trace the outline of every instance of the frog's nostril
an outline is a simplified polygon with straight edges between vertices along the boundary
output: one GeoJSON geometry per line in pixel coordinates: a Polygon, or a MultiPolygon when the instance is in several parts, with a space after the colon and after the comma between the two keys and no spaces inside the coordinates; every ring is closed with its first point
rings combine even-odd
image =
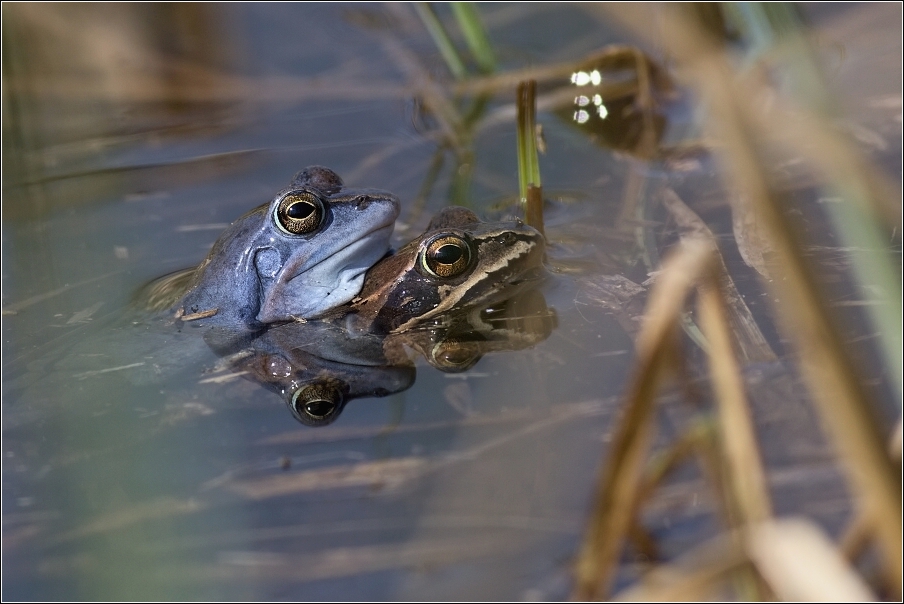
{"type": "Polygon", "coordinates": [[[359,195],[356,199],[356,207],[358,210],[362,210],[369,206],[373,201],[371,197],[367,195],[359,195]]]}

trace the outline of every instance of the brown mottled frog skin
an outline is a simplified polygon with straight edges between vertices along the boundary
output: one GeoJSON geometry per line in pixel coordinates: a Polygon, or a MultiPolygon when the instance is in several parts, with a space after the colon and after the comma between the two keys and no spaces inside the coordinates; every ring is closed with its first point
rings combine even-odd
{"type": "Polygon", "coordinates": [[[374,266],[368,273],[361,293],[349,306],[349,323],[352,328],[387,333],[401,333],[453,311],[471,307],[491,305],[494,301],[508,299],[543,276],[544,238],[539,232],[518,220],[492,223],[480,221],[476,215],[466,208],[450,207],[444,209],[435,216],[423,234],[374,266]]]}

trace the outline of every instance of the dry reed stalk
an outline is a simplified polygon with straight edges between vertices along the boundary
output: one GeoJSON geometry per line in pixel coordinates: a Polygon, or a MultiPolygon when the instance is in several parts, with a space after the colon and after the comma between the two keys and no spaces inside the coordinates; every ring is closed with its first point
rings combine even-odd
{"type": "MultiPolygon", "coordinates": [[[[884,441],[871,413],[871,405],[855,370],[814,277],[814,271],[802,254],[799,233],[785,214],[782,200],[772,187],[761,156],[766,130],[750,99],[757,97],[746,86],[738,86],[735,71],[722,50],[692,18],[678,10],[669,12],[670,28],[656,32],[656,40],[682,65],[685,78],[694,85],[710,109],[712,127],[719,133],[730,188],[744,192],[769,235],[777,258],[776,267],[780,272],[772,283],[783,302],[775,308],[786,334],[792,339],[797,349],[805,379],[813,395],[824,426],[837,450],[864,511],[869,517],[882,557],[884,579],[890,590],[900,597],[902,586],[902,554],[901,485],[900,467],[894,467],[885,450],[884,441]]],[[[649,19],[642,9],[629,7],[613,12],[639,34],[650,37],[649,19]]],[[[831,149],[838,150],[819,125],[811,125],[806,133],[800,131],[807,123],[798,121],[797,125],[787,124],[798,140],[822,140],[831,149]]],[[[809,158],[828,172],[838,165],[836,160],[808,148],[809,158]]],[[[877,200],[885,197],[879,190],[869,197],[877,200]]]]}
{"type": "Polygon", "coordinates": [[[575,599],[587,600],[605,597],[619,555],[635,514],[637,499],[643,485],[643,470],[653,435],[652,419],[656,394],[669,369],[676,351],[677,324],[683,310],[684,302],[700,275],[706,272],[712,257],[710,248],[703,243],[691,242],[681,246],[680,251],[667,258],[649,298],[645,320],[637,339],[637,361],[628,392],[624,415],[612,442],[608,462],[602,467],[596,494],[596,501],[576,567],[575,599]]]}

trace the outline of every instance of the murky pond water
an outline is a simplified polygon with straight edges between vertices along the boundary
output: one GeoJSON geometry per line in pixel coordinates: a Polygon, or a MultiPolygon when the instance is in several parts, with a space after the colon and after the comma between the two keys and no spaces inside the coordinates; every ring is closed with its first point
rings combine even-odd
{"type": "MultiPolygon", "coordinates": [[[[352,399],[336,421],[316,429],[297,423],[280,396],[242,375],[209,345],[202,326],[153,317],[133,304],[137,291],[151,279],[198,263],[227,224],[283,189],[298,169],[315,164],[331,167],[351,186],[392,190],[403,202],[393,242],[397,248],[421,232],[435,211],[454,202],[493,218],[518,213],[513,84],[483,102],[481,118],[455,150],[445,147],[449,122],[422,109],[444,100],[425,76],[446,72],[438,51],[410,6],[262,5],[4,6],[3,245],[3,596],[8,599],[560,599],[566,597],[598,470],[634,357],[631,312],[613,313],[588,284],[618,272],[641,284],[648,276],[633,239],[615,227],[625,199],[674,186],[727,242],[732,220],[708,159],[696,157],[669,166],[610,149],[574,125],[575,107],[539,112],[548,153],[540,158],[546,196],[549,275],[539,289],[557,324],[529,342],[493,349],[466,372],[442,372],[420,359],[410,389],[385,387],[388,397],[352,399]]],[[[573,63],[606,44],[630,41],[595,13],[572,7],[481,6],[501,68],[573,63]]],[[[765,458],[785,465],[775,480],[777,508],[810,515],[837,532],[851,505],[807,408],[801,403],[771,413],[764,423],[802,432],[795,448],[777,431],[765,458]],[[794,471],[804,459],[820,498],[806,496],[794,471]]],[[[658,504],[653,533],[671,538],[669,554],[715,530],[705,485],[690,471],[658,504]]],[[[861,138],[889,166],[900,161],[900,80],[862,92],[873,108],[858,125],[861,138]]],[[[783,352],[755,277],[736,251],[724,251],[733,275],[772,345],[783,352]]],[[[678,141],[696,130],[687,99],[671,102],[663,135],[678,141]]],[[[674,238],[674,224],[660,210],[647,218],[660,244],[674,238]]],[[[662,417],[662,433],[672,433],[686,411],[678,404],[662,417]]],[[[464,88],[452,111],[466,116],[474,97],[464,88]]],[[[859,16],[826,14],[825,23],[856,22],[859,16]]],[[[850,48],[869,56],[870,49],[855,37],[850,48]]]]}

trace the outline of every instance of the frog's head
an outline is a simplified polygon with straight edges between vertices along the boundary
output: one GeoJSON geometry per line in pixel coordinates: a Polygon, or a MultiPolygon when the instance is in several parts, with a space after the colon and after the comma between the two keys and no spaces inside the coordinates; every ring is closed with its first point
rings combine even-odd
{"type": "Polygon", "coordinates": [[[532,283],[543,274],[544,238],[539,232],[518,220],[493,223],[481,222],[473,212],[464,208],[450,207],[443,210],[434,217],[424,234],[403,247],[395,254],[382,260],[369,271],[359,299],[352,305],[356,313],[352,318],[358,327],[369,327],[386,332],[402,332],[449,311],[485,305],[508,298],[532,283]]]}
{"type": "Polygon", "coordinates": [[[176,306],[186,315],[216,311],[207,323],[254,326],[284,321],[313,318],[352,299],[361,290],[366,271],[387,253],[394,222],[400,211],[398,199],[388,192],[369,189],[346,189],[336,172],[314,165],[299,172],[288,188],[278,193],[271,202],[257,207],[237,220],[220,236],[207,257],[194,272],[186,294],[176,306]]]}

